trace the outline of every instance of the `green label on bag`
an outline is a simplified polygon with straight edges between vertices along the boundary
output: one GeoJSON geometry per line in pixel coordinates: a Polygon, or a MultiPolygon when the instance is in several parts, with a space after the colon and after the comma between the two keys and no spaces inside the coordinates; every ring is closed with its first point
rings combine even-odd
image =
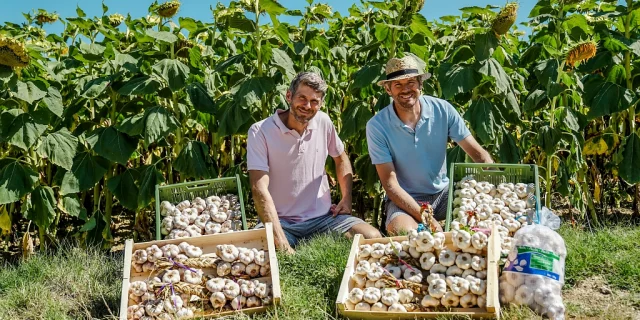
{"type": "Polygon", "coordinates": [[[536,256],[544,256],[551,260],[560,260],[560,257],[556,254],[550,251],[543,250],[538,248],[523,246],[519,246],[518,249],[518,254],[526,253],[530,252],[531,253],[535,253],[536,256]]]}
{"type": "Polygon", "coordinates": [[[530,267],[533,268],[546,271],[553,271],[553,259],[549,259],[548,255],[544,255],[532,254],[531,257],[530,263],[530,267]]]}

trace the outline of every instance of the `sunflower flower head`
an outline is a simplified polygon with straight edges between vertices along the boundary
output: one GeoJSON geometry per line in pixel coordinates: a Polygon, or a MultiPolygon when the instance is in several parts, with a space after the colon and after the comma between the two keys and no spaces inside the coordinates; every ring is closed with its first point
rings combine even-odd
{"type": "Polygon", "coordinates": [[[568,52],[565,60],[568,65],[572,67],[577,63],[589,60],[595,56],[597,51],[597,44],[593,41],[583,41],[572,47],[568,52]]]}
{"type": "Polygon", "coordinates": [[[512,2],[505,5],[498,14],[495,18],[492,23],[492,30],[498,35],[503,35],[507,33],[516,20],[517,16],[518,3],[512,2]]]}
{"type": "Polygon", "coordinates": [[[180,7],[181,3],[179,1],[173,0],[164,3],[158,7],[156,13],[160,16],[166,18],[170,18],[174,16],[177,12],[180,7]]]}
{"type": "Polygon", "coordinates": [[[116,13],[111,15],[108,18],[109,23],[113,28],[117,27],[123,22],[124,18],[124,16],[120,14],[116,13]]]}
{"type": "Polygon", "coordinates": [[[40,11],[36,16],[36,20],[41,24],[49,23],[53,23],[57,21],[59,17],[57,14],[53,13],[49,13],[45,11],[40,11]]]}
{"type": "Polygon", "coordinates": [[[21,68],[25,67],[29,64],[30,58],[24,45],[20,42],[14,39],[10,38],[4,37],[0,35],[0,64],[16,68],[21,68]]]}

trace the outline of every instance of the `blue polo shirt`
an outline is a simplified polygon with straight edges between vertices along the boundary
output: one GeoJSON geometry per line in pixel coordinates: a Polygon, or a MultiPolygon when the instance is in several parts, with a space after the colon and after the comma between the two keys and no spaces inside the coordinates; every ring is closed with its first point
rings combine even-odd
{"type": "Polygon", "coordinates": [[[393,162],[399,184],[402,188],[414,198],[438,193],[448,186],[449,179],[446,174],[446,150],[449,137],[457,143],[471,134],[460,115],[451,104],[444,100],[424,95],[419,98],[421,105],[421,116],[414,130],[402,122],[397,115],[393,107],[393,103],[386,107],[369,120],[366,127],[366,131],[369,154],[374,165],[393,162]]]}

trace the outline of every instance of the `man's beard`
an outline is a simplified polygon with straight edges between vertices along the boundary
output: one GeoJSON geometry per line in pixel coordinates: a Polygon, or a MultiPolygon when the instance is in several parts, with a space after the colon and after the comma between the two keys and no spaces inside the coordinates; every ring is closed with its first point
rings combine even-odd
{"type": "Polygon", "coordinates": [[[291,109],[291,113],[296,121],[300,123],[305,124],[309,122],[315,115],[315,113],[308,113],[308,118],[305,118],[306,115],[305,115],[298,113],[298,109],[294,107],[292,108],[291,109]]]}

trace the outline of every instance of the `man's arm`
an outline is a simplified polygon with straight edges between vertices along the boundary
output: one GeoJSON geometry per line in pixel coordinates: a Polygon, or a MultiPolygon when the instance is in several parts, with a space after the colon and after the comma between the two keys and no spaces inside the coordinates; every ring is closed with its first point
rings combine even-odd
{"type": "Polygon", "coordinates": [[[494,162],[489,153],[483,148],[479,144],[473,136],[470,135],[458,142],[458,143],[465,152],[472,158],[475,163],[494,163],[494,162]]]}
{"type": "Polygon", "coordinates": [[[389,199],[401,209],[418,221],[421,221],[420,206],[399,184],[397,178],[394,164],[391,162],[376,165],[376,169],[378,173],[381,183],[389,199]]]}
{"type": "MultiPolygon", "coordinates": [[[[388,197],[393,203],[412,217],[418,222],[422,222],[421,207],[398,183],[395,168],[392,162],[386,163],[376,165],[376,169],[380,178],[381,183],[388,197]]],[[[440,225],[432,215],[429,223],[431,228],[437,231],[442,231],[440,225]]]]}
{"type": "Polygon", "coordinates": [[[253,198],[258,215],[260,219],[263,223],[271,222],[273,224],[274,240],[276,247],[284,251],[291,253],[295,252],[290,245],[281,226],[273,200],[268,190],[269,182],[269,177],[268,172],[257,170],[249,170],[250,184],[253,198]]]}
{"type": "Polygon", "coordinates": [[[333,157],[336,168],[337,179],[340,186],[342,198],[338,205],[334,207],[332,206],[331,210],[334,216],[338,214],[351,214],[352,204],[352,191],[353,173],[350,161],[346,152],[342,152],[338,157],[333,157]]]}

